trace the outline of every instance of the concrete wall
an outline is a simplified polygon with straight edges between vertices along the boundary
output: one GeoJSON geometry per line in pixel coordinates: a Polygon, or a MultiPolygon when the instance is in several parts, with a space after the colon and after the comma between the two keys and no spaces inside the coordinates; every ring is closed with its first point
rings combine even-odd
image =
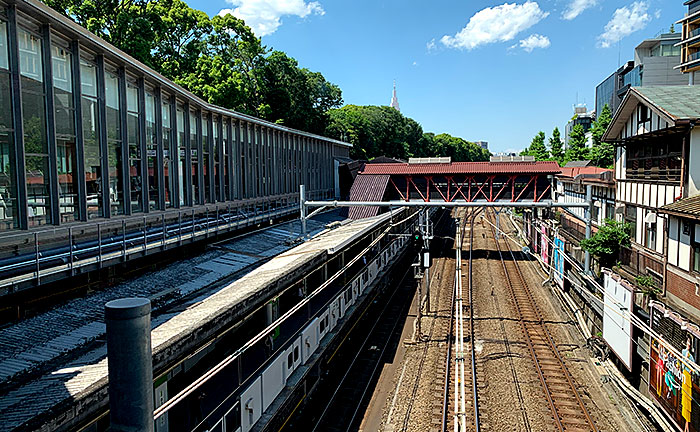
{"type": "Polygon", "coordinates": [[[646,57],[642,58],[643,68],[642,86],[663,85],[688,85],[688,77],[681,73],[679,69],[672,68],[680,63],[680,56],[668,56],[662,57],[659,56],[655,57],[646,57]]]}

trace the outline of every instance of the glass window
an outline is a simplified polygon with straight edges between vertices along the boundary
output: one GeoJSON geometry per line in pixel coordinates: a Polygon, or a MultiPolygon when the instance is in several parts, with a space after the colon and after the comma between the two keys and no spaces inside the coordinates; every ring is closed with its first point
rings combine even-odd
{"type": "Polygon", "coordinates": [[[214,151],[213,157],[214,163],[214,181],[215,185],[214,194],[214,201],[221,200],[220,179],[220,167],[219,154],[221,142],[219,138],[219,122],[218,118],[214,118],[213,121],[213,130],[212,128],[214,151]]]}
{"type": "Polygon", "coordinates": [[[230,157],[228,148],[229,144],[228,139],[228,135],[230,123],[222,118],[223,126],[222,131],[221,144],[223,148],[223,157],[221,170],[223,174],[224,178],[223,180],[224,184],[224,188],[222,198],[221,196],[222,201],[230,200],[232,199],[229,188],[229,171],[228,166],[230,157]]]}
{"type": "Polygon", "coordinates": [[[77,162],[75,127],[75,110],[73,98],[72,79],[72,56],[70,51],[60,46],[53,45],[52,50],[52,62],[53,84],[56,133],[58,180],[59,186],[59,213],[61,222],[70,222],[78,219],[78,187],[77,162]]]}
{"type": "Polygon", "coordinates": [[[24,30],[19,28],[18,35],[24,136],[25,167],[27,190],[27,204],[28,226],[33,227],[47,224],[51,222],[50,208],[51,204],[49,189],[49,165],[46,126],[45,97],[42,72],[42,53],[41,38],[24,30]]]}
{"type": "Polygon", "coordinates": [[[9,69],[8,47],[7,34],[7,25],[5,21],[0,20],[0,68],[5,69],[9,69]]]}
{"type": "Polygon", "coordinates": [[[171,141],[170,101],[168,96],[163,95],[162,106],[162,143],[163,159],[165,204],[166,208],[172,207],[171,191],[173,190],[172,185],[173,177],[169,174],[171,173],[172,163],[170,155],[171,141]]]}
{"type": "Polygon", "coordinates": [[[208,120],[206,115],[202,115],[201,121],[202,133],[202,168],[204,175],[204,194],[206,202],[212,202],[210,192],[211,194],[210,185],[209,158],[210,157],[209,150],[209,136],[208,138],[209,125],[208,120]]]}
{"type": "Polygon", "coordinates": [[[696,272],[700,272],[700,243],[696,242],[693,242],[693,270],[696,272]]]}
{"type": "Polygon", "coordinates": [[[645,246],[650,249],[656,249],[656,227],[657,229],[656,223],[646,223],[646,233],[645,246]]]}
{"type": "Polygon", "coordinates": [[[123,168],[120,109],[119,102],[119,78],[116,73],[105,71],[106,118],[108,147],[109,193],[110,211],[112,215],[124,214],[123,168]]]}
{"type": "Polygon", "coordinates": [[[85,174],[87,201],[87,215],[89,219],[104,216],[102,207],[101,162],[101,152],[98,141],[97,98],[97,71],[95,65],[81,58],[80,67],[82,119],[85,174]]]}
{"type": "Polygon", "coordinates": [[[193,199],[193,203],[197,204],[201,204],[199,194],[199,161],[197,145],[197,125],[195,113],[191,111],[189,115],[190,144],[191,148],[192,170],[191,174],[192,182],[192,187],[191,191],[193,199]]]}
{"type": "Polygon", "coordinates": [[[156,118],[156,112],[155,97],[151,91],[146,91],[146,143],[147,157],[148,179],[149,210],[154,210],[159,208],[159,195],[158,180],[157,157],[157,133],[155,120],[156,118]]]}
{"type": "Polygon", "coordinates": [[[127,130],[129,157],[129,170],[130,204],[132,213],[143,212],[142,175],[142,159],[141,144],[139,128],[139,93],[137,85],[129,80],[126,88],[127,102],[127,130]]]}
{"type": "Polygon", "coordinates": [[[17,200],[17,174],[13,168],[15,155],[14,136],[10,87],[10,75],[8,70],[7,45],[7,27],[5,22],[0,21],[0,231],[18,227],[17,200]]]}
{"type": "Polygon", "coordinates": [[[178,163],[178,168],[179,182],[178,186],[180,207],[185,205],[185,186],[187,181],[184,175],[185,174],[186,158],[185,136],[184,121],[184,108],[182,105],[178,105],[176,114],[177,130],[178,163]]]}

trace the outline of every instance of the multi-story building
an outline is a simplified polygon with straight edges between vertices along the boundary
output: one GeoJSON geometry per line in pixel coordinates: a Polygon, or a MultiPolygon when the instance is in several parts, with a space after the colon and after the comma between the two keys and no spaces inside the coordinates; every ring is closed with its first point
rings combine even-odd
{"type": "Polygon", "coordinates": [[[660,208],[673,202],[689,192],[686,184],[690,170],[684,160],[688,160],[694,121],[700,117],[700,103],[687,103],[700,97],[700,89],[685,86],[635,87],[630,88],[604,136],[604,141],[617,143],[615,167],[616,191],[616,212],[619,217],[632,225],[632,248],[623,255],[623,266],[634,276],[641,274],[653,276],[661,287],[664,280],[664,237],[669,226],[668,216],[659,213],[660,208]]]}
{"type": "Polygon", "coordinates": [[[688,6],[687,15],[676,23],[682,23],[682,39],[676,44],[681,48],[679,64],[675,67],[682,73],[688,75],[687,82],[692,85],[696,83],[696,75],[698,70],[700,70],[700,0],[687,0],[684,4],[688,6]]]}
{"type": "MultiPolygon", "coordinates": [[[[628,72],[634,69],[634,61],[628,61],[604,80],[596,87],[595,100],[595,108],[598,113],[602,112],[603,107],[607,104],[613,114],[617,110],[623,97],[629,86],[632,75],[627,76],[628,72]]],[[[634,85],[640,85],[638,83],[634,85]]]]}
{"type": "Polygon", "coordinates": [[[595,119],[595,111],[588,111],[585,104],[579,104],[574,107],[574,117],[565,125],[565,148],[568,148],[571,133],[575,125],[580,125],[582,126],[587,139],[587,146],[591,148],[592,144],[591,134],[589,132],[595,119]]]}
{"type": "Polygon", "coordinates": [[[488,142],[484,141],[474,141],[474,143],[483,149],[488,150],[488,142]]]}
{"type": "Polygon", "coordinates": [[[612,113],[616,111],[628,89],[633,86],[681,85],[687,83],[687,78],[675,68],[680,61],[680,54],[681,50],[678,44],[681,40],[681,33],[663,33],[656,37],[644,40],[634,50],[634,61],[628,61],[596,87],[596,112],[600,113],[604,105],[608,105],[612,113]]]}

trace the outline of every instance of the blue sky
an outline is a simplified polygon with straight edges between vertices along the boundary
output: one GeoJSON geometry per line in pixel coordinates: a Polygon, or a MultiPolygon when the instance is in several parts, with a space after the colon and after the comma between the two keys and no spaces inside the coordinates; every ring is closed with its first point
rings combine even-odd
{"type": "Polygon", "coordinates": [[[634,47],[644,39],[665,31],[686,12],[681,0],[610,1],[606,0],[550,0],[503,2],[436,0],[432,2],[359,0],[223,0],[203,1],[187,0],[191,6],[213,15],[227,9],[245,20],[268,47],[284,51],[298,60],[300,65],[319,72],[342,89],[345,104],[389,105],[394,78],[402,113],[417,120],[426,132],[445,132],[471,140],[486,140],[493,152],[524,148],[540,129],[548,136],[556,125],[561,131],[573,114],[573,104],[585,101],[589,109],[594,109],[595,87],[622,62],[632,59],[634,47]]]}

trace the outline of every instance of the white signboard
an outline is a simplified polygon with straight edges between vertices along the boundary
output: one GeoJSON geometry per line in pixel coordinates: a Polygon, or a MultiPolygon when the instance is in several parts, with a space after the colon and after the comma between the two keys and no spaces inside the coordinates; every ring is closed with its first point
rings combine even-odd
{"type": "Polygon", "coordinates": [[[604,288],[605,292],[603,316],[603,337],[609,346],[619,359],[624,363],[627,368],[631,370],[633,346],[632,335],[632,324],[628,318],[633,312],[633,287],[618,275],[613,273],[606,269],[604,272],[604,288]]]}

